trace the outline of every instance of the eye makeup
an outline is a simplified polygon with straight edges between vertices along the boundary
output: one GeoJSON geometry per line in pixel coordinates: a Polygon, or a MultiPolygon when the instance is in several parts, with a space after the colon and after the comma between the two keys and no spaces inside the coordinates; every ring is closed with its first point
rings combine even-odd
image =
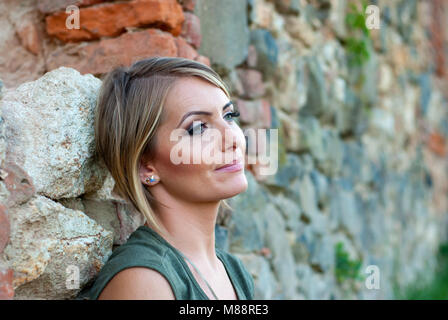
{"type": "MultiPolygon", "coordinates": [[[[196,132],[200,132],[198,133],[201,134],[205,131],[202,129],[205,124],[206,127],[207,123],[206,122],[202,122],[195,126],[191,125],[187,131],[190,136],[193,136],[196,132]]],[[[233,111],[225,114],[224,117],[225,118],[230,116],[231,117],[226,119],[230,121],[235,121],[232,119],[239,117],[240,115],[239,111],[233,111]]]]}
{"type": "MultiPolygon", "coordinates": [[[[176,127],[177,128],[180,126],[185,119],[192,115],[199,114],[207,115],[211,116],[212,114],[211,112],[205,111],[198,110],[194,111],[191,111],[186,113],[182,118],[179,123],[176,127]]],[[[233,101],[230,101],[224,105],[222,109],[223,112],[226,108],[227,108],[232,105],[234,105],[233,101]]]]}

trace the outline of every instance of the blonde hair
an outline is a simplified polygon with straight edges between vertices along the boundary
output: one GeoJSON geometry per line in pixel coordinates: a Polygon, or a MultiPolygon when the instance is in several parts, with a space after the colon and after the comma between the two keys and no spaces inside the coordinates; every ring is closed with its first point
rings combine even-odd
{"type": "MultiPolygon", "coordinates": [[[[166,232],[165,228],[161,225],[153,211],[153,206],[157,201],[141,181],[138,175],[141,157],[151,160],[155,156],[154,149],[157,129],[162,120],[164,104],[167,95],[174,82],[181,77],[198,77],[222,89],[230,99],[229,92],[226,85],[215,71],[202,63],[182,58],[162,57],[152,57],[135,62],[129,67],[120,66],[111,71],[104,77],[97,101],[94,126],[96,155],[102,160],[110,172],[115,182],[115,192],[122,198],[127,201],[144,216],[151,227],[162,233],[166,232]]],[[[221,200],[220,205],[228,209],[233,210],[225,200],[221,200]]]]}

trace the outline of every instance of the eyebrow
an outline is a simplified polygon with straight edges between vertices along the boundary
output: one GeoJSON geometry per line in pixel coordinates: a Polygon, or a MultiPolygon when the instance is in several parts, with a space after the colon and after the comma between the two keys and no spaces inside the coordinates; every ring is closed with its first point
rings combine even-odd
{"type": "MultiPolygon", "coordinates": [[[[212,115],[212,113],[207,111],[202,111],[198,110],[196,111],[191,111],[186,113],[182,118],[176,128],[178,128],[182,123],[185,119],[191,115],[199,114],[208,115],[212,115]]],[[[224,105],[222,109],[223,111],[229,106],[234,104],[233,101],[230,101],[224,105]]]]}

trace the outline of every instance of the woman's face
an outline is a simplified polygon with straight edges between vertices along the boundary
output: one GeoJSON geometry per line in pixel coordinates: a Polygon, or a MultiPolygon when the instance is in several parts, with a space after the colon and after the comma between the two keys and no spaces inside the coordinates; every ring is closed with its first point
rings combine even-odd
{"type": "Polygon", "coordinates": [[[155,198],[161,201],[171,197],[188,202],[213,202],[228,198],[243,192],[247,189],[247,182],[244,172],[244,160],[246,144],[244,134],[231,115],[235,110],[229,99],[222,90],[206,81],[196,77],[187,77],[178,79],[167,95],[164,108],[164,119],[156,133],[156,154],[151,164],[160,181],[150,189],[155,198]],[[226,164],[231,164],[235,159],[241,163],[241,168],[234,171],[216,170],[226,164]],[[210,114],[197,114],[196,111],[204,112],[210,114]]]}

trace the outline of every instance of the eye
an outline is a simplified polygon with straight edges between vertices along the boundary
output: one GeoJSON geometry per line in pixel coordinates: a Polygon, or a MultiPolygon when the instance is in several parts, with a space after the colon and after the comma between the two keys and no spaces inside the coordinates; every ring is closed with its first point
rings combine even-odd
{"type": "MultiPolygon", "coordinates": [[[[193,135],[198,133],[201,134],[204,132],[203,128],[207,128],[207,123],[201,123],[193,127],[192,125],[187,131],[190,136],[194,136],[193,135]]],[[[224,115],[224,118],[228,120],[233,121],[233,118],[239,117],[240,115],[241,114],[237,111],[233,112],[230,112],[224,115]]]]}
{"type": "Polygon", "coordinates": [[[193,127],[193,125],[191,128],[187,130],[189,135],[192,136],[192,135],[197,133],[198,131],[201,135],[204,131],[203,129],[202,131],[203,126],[207,124],[205,123],[201,123],[197,125],[193,127]],[[200,129],[202,130],[198,130],[198,128],[200,129]]]}
{"type": "Polygon", "coordinates": [[[224,119],[225,118],[229,116],[231,117],[227,119],[234,121],[233,120],[233,118],[239,117],[240,115],[241,114],[237,111],[233,112],[230,112],[224,115],[224,119]]]}

